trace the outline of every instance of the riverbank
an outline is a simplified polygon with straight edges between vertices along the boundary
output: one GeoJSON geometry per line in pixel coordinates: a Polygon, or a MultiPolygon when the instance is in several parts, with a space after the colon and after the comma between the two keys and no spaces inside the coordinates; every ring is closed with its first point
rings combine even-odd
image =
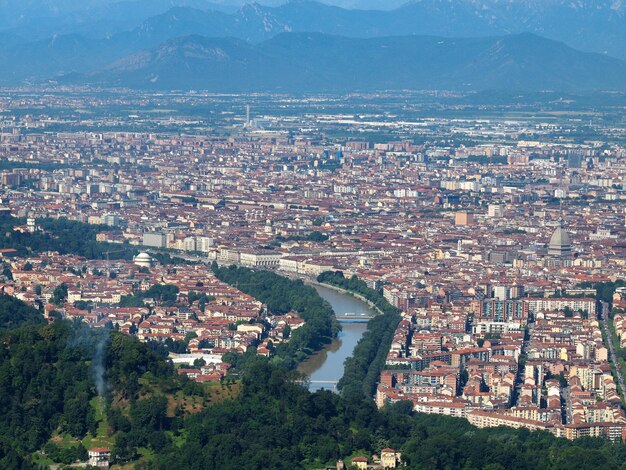
{"type": "Polygon", "coordinates": [[[353,295],[362,297],[380,313],[370,320],[366,332],[355,348],[352,356],[346,360],[344,374],[338,385],[343,396],[353,399],[365,398],[371,398],[374,394],[390,348],[396,328],[401,319],[401,312],[387,301],[380,292],[370,288],[366,283],[354,276],[347,279],[339,272],[327,272],[320,275],[317,282],[326,285],[326,281],[336,288],[344,290],[353,295]]]}
{"type": "Polygon", "coordinates": [[[214,267],[213,271],[216,277],[225,283],[233,286],[264,304],[271,315],[282,315],[295,311],[305,323],[298,328],[287,332],[289,340],[285,342],[280,342],[274,346],[274,359],[281,362],[289,368],[295,368],[301,362],[333,341],[341,328],[330,305],[321,298],[313,286],[309,286],[280,275],[271,271],[256,271],[242,267],[231,266],[227,267],[214,267]]]}
{"type": "Polygon", "coordinates": [[[376,311],[378,314],[383,315],[384,313],[381,309],[372,302],[366,298],[359,294],[330,284],[325,283],[321,283],[313,280],[304,280],[305,284],[309,284],[309,285],[328,288],[332,290],[336,291],[342,294],[349,295],[363,302],[376,311]]]}
{"type": "MultiPolygon", "coordinates": [[[[292,272],[286,272],[276,268],[268,271],[275,273],[280,276],[286,277],[292,279],[298,279],[309,285],[325,287],[346,295],[349,295],[367,304],[371,308],[375,310],[378,314],[383,315],[384,313],[377,305],[360,294],[339,287],[331,284],[318,282],[315,278],[301,275],[297,275],[292,272]]],[[[236,266],[243,267],[240,264],[236,266]]]]}
{"type": "MultiPolygon", "coordinates": [[[[313,392],[322,389],[337,391],[338,384],[344,373],[344,366],[347,359],[352,356],[355,348],[367,330],[367,322],[341,322],[342,329],[335,340],[320,351],[316,352],[298,366],[298,370],[309,378],[309,390],[313,392]]],[[[321,297],[329,303],[336,315],[341,316],[350,313],[376,315],[375,311],[366,303],[345,293],[319,284],[313,286],[321,297]]]]}
{"type": "MultiPolygon", "coordinates": [[[[349,345],[349,351],[342,347],[342,343],[334,340],[324,347],[310,349],[298,357],[291,356],[292,361],[299,363],[296,367],[309,376],[311,384],[315,382],[325,385],[323,388],[341,391],[342,395],[355,399],[372,398],[390,347],[396,327],[401,319],[400,311],[388,303],[381,293],[370,288],[362,281],[357,278],[345,279],[341,273],[324,273],[332,284],[305,276],[273,270],[274,275],[292,280],[298,279],[309,288],[326,290],[360,303],[368,309],[373,318],[367,323],[367,328],[359,336],[358,343],[349,345]],[[331,377],[324,377],[318,380],[313,374],[327,364],[333,364],[336,369],[331,377]],[[307,361],[318,361],[319,367],[307,361]],[[341,349],[341,355],[335,354],[341,349]]],[[[349,308],[343,311],[332,308],[333,316],[337,313],[355,314],[360,308],[349,308]]],[[[292,349],[293,336],[290,341],[279,346],[277,352],[286,353],[285,349],[292,349]]],[[[260,273],[269,271],[257,271],[239,267],[239,270],[260,273]]],[[[289,360],[289,354],[281,354],[283,360],[289,360]]],[[[292,298],[294,302],[301,304],[303,299],[292,298]]],[[[302,333],[299,328],[292,334],[296,336],[302,333]]],[[[232,283],[241,288],[247,283],[232,283]]],[[[232,268],[222,268],[218,271],[228,270],[232,268]]],[[[248,293],[256,297],[252,292],[248,293]]]]}

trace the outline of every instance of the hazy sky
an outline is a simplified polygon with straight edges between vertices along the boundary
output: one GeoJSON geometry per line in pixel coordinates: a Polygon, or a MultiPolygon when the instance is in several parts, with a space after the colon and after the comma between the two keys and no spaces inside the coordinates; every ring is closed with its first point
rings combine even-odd
{"type": "MultiPolygon", "coordinates": [[[[406,3],[409,0],[317,0],[325,3],[350,8],[382,9],[391,9],[406,3]]],[[[264,1],[262,0],[257,3],[265,3],[269,4],[271,3],[278,4],[285,3],[285,1],[277,0],[268,0],[264,1]]]]}
{"type": "MultiPolygon", "coordinates": [[[[41,11],[66,11],[87,10],[94,7],[126,1],[143,1],[141,0],[0,0],[0,9],[5,10],[13,9],[19,11],[27,11],[39,9],[41,11]]],[[[406,3],[410,0],[317,0],[325,3],[350,8],[381,9],[391,9],[406,3]]],[[[185,4],[195,4],[210,3],[227,5],[232,6],[257,1],[258,3],[273,6],[287,3],[287,0],[155,0],[155,3],[172,5],[185,4]]]]}

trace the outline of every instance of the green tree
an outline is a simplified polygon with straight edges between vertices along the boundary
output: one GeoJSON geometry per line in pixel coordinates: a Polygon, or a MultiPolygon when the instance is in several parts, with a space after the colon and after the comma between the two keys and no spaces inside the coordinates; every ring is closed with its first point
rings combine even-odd
{"type": "Polygon", "coordinates": [[[63,283],[56,287],[51,298],[51,302],[57,305],[61,305],[65,303],[68,297],[68,286],[64,283],[63,283]]]}

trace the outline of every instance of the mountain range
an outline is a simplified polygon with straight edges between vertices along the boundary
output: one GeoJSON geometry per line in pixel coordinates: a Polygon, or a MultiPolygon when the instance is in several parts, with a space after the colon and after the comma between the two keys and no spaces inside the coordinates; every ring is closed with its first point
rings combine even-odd
{"type": "Polygon", "coordinates": [[[346,9],[307,0],[297,0],[275,7],[247,4],[233,11],[228,0],[137,0],[108,3],[103,0],[3,0],[32,13],[10,18],[0,0],[0,64],[0,85],[41,82],[46,80],[153,87],[204,88],[243,90],[262,89],[304,89],[305,83],[316,89],[347,89],[351,83],[363,89],[386,88],[448,88],[479,89],[512,87],[522,90],[624,90],[626,47],[626,6],[619,0],[416,0],[396,9],[384,11],[346,9]],[[227,71],[248,76],[230,77],[227,71]],[[173,70],[187,71],[177,77],[173,70]],[[292,85],[286,78],[298,79],[292,85]]]}
{"type": "MultiPolygon", "coordinates": [[[[307,0],[296,0],[274,7],[252,3],[233,10],[238,0],[132,0],[113,2],[102,0],[0,0],[0,32],[19,37],[22,42],[31,42],[66,34],[76,34],[92,39],[113,38],[117,35],[141,42],[144,47],[150,47],[174,37],[196,34],[209,37],[231,36],[250,41],[262,41],[282,32],[317,32],[357,37],[370,37],[413,34],[452,37],[468,37],[513,34],[529,32],[564,42],[577,49],[608,54],[626,59],[626,0],[413,0],[398,8],[387,11],[347,9],[307,0]]],[[[372,5],[368,1],[360,0],[357,5],[372,5]]],[[[355,0],[344,0],[353,6],[355,0]]]]}
{"type": "Polygon", "coordinates": [[[91,73],[66,78],[71,82],[90,83],[105,86],[163,89],[206,89],[219,92],[250,92],[254,91],[293,92],[333,92],[414,89],[488,90],[495,89],[528,91],[543,90],[575,91],[590,90],[626,90],[626,62],[598,54],[579,52],[561,43],[528,34],[483,38],[456,39],[428,36],[401,36],[362,39],[313,33],[283,33],[259,44],[251,44],[238,39],[191,36],[174,39],[154,48],[127,56],[91,73]]]}

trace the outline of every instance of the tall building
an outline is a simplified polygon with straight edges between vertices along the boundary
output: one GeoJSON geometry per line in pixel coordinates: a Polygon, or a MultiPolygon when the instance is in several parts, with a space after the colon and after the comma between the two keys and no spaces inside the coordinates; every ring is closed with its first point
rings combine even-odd
{"type": "Polygon", "coordinates": [[[161,248],[165,248],[166,244],[167,238],[165,233],[159,233],[156,232],[152,233],[143,233],[143,245],[146,246],[161,248]]]}
{"type": "Polygon", "coordinates": [[[510,298],[510,290],[508,286],[507,286],[498,285],[493,287],[494,294],[494,298],[498,300],[509,300],[510,298]]]}
{"type": "Polygon", "coordinates": [[[581,168],[583,160],[583,156],[581,153],[572,151],[568,155],[567,160],[567,164],[568,168],[581,168]]]}
{"type": "Polygon", "coordinates": [[[455,225],[460,226],[464,226],[473,225],[474,223],[474,215],[473,213],[462,211],[464,212],[457,212],[455,215],[455,225]]]}
{"type": "Polygon", "coordinates": [[[491,218],[499,218],[504,217],[504,208],[502,205],[494,204],[490,204],[488,207],[488,216],[491,218]]]}
{"type": "Polygon", "coordinates": [[[107,214],[102,217],[102,223],[106,225],[114,227],[118,227],[120,224],[121,220],[119,216],[115,214],[107,214]]]}
{"type": "Polygon", "coordinates": [[[549,243],[548,251],[548,255],[553,257],[564,258],[570,257],[572,254],[572,250],[571,241],[567,231],[563,227],[561,223],[555,231],[552,236],[549,243]]]}
{"type": "Polygon", "coordinates": [[[480,321],[487,320],[497,322],[508,322],[525,323],[528,317],[528,304],[520,300],[508,300],[486,299],[481,301],[473,301],[472,306],[477,315],[475,320],[480,321]]]}

